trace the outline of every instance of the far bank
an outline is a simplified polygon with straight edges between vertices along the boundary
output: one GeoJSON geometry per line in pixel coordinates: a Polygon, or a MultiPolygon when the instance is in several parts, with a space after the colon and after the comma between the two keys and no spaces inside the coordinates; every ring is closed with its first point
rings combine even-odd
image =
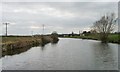
{"type": "MultiPolygon", "coordinates": [[[[72,38],[85,39],[97,40],[101,40],[100,39],[97,35],[93,34],[89,34],[87,35],[86,35],[82,36],[84,35],[76,36],[64,36],[61,38],[72,38]]],[[[120,44],[120,34],[110,34],[108,37],[108,41],[106,42],[111,43],[115,43],[120,44]]]]}

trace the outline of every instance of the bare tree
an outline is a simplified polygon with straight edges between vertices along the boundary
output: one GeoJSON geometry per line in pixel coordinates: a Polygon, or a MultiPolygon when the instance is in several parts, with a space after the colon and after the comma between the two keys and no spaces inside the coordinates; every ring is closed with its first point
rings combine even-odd
{"type": "Polygon", "coordinates": [[[102,42],[107,42],[108,36],[114,29],[116,22],[115,14],[113,13],[109,14],[111,15],[106,15],[102,16],[100,20],[96,21],[93,25],[92,30],[95,30],[98,34],[99,32],[99,36],[102,42]]]}

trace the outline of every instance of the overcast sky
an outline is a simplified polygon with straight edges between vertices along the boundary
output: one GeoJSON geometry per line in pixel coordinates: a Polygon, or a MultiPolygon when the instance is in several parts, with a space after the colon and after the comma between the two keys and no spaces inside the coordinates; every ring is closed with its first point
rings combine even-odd
{"type": "MultiPolygon", "coordinates": [[[[71,33],[72,31],[76,33],[80,32],[79,31],[83,32],[82,31],[86,30],[88,31],[92,25],[96,20],[101,19],[99,18],[107,13],[111,13],[114,12],[117,14],[118,7],[117,4],[119,3],[115,2],[3,2],[2,5],[2,22],[8,22],[10,23],[8,27],[8,34],[14,35],[16,34],[20,35],[24,35],[31,34],[33,30],[34,35],[35,34],[41,34],[42,32],[42,26],[44,23],[45,27],[45,31],[44,31],[46,34],[51,32],[56,31],[59,33],[71,33]]],[[[5,26],[3,26],[2,33],[3,34],[5,34],[5,26]]]]}

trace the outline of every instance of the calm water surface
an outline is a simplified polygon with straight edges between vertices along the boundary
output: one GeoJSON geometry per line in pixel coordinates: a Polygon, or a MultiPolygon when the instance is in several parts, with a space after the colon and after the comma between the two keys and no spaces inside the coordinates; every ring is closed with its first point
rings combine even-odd
{"type": "Polygon", "coordinates": [[[114,44],[110,43],[106,44],[103,44],[98,41],[92,40],[72,39],[68,38],[60,38],[59,42],[56,44],[52,44],[50,43],[46,45],[43,47],[37,46],[39,47],[33,47],[26,51],[22,53],[10,56],[5,56],[0,59],[1,60],[2,58],[2,68],[5,70],[117,70],[118,68],[118,44],[114,44]]]}

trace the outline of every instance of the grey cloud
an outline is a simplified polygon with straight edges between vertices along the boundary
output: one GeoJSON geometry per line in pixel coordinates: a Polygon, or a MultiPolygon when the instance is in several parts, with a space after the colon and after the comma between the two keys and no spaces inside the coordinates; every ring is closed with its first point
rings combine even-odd
{"type": "MultiPolygon", "coordinates": [[[[4,3],[3,4],[3,13],[2,21],[5,22],[15,23],[15,25],[10,24],[12,25],[9,28],[9,34],[30,34],[32,30],[35,32],[33,33],[42,33],[42,29],[41,28],[39,29],[31,29],[30,26],[37,26],[42,27],[42,24],[45,24],[46,28],[45,32],[47,33],[51,33],[51,32],[56,30],[57,32],[62,33],[70,33],[72,31],[78,32],[79,29],[82,30],[88,29],[92,24],[92,23],[98,19],[103,15],[109,12],[113,12],[117,13],[117,3],[115,2],[50,2],[30,2],[20,2],[22,3],[16,2],[8,2],[4,3]]],[[[3,29],[3,33],[4,35],[4,31],[3,29]]]]}

